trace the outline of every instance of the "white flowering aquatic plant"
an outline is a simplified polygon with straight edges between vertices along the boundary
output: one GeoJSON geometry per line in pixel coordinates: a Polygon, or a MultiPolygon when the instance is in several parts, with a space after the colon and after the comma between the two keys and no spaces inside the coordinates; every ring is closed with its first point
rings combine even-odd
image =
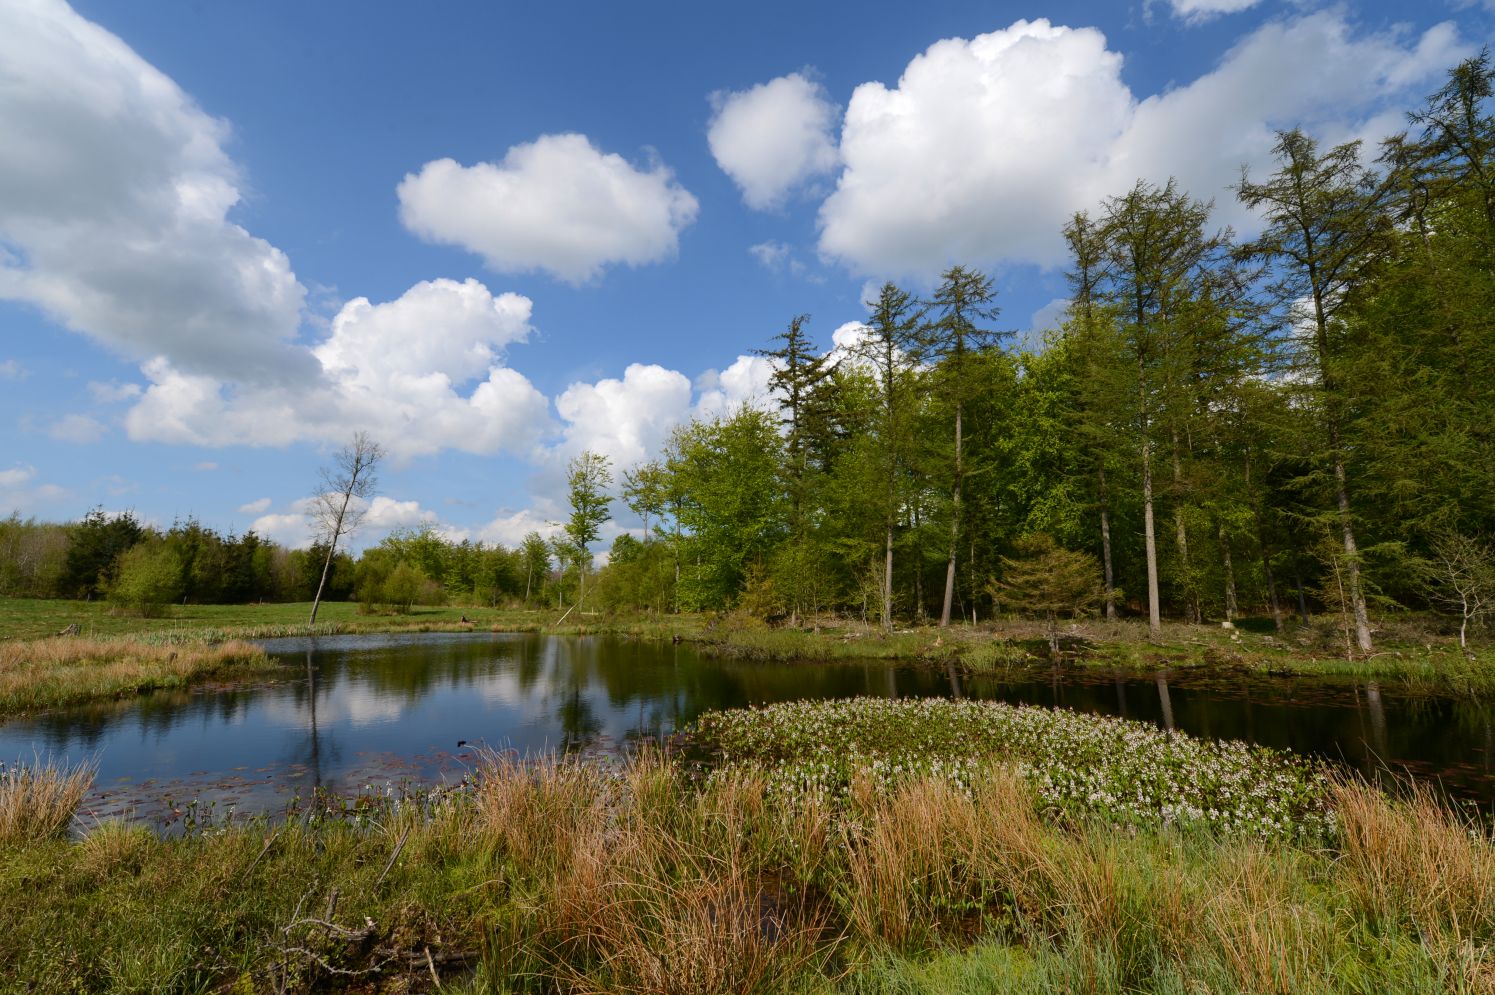
{"type": "Polygon", "coordinates": [[[1133,721],[1066,710],[966,700],[853,698],[841,700],[795,702],[702,715],[694,729],[698,744],[717,755],[713,779],[748,770],[766,774],[771,793],[786,803],[844,800],[854,776],[865,779],[882,791],[921,777],[941,778],[966,791],[981,769],[991,763],[1010,763],[1023,773],[1046,812],[1140,826],[1183,826],[1265,839],[1328,840],[1334,833],[1334,815],[1326,804],[1328,776],[1321,764],[1285,752],[1239,742],[1203,740],[1133,721]]]}

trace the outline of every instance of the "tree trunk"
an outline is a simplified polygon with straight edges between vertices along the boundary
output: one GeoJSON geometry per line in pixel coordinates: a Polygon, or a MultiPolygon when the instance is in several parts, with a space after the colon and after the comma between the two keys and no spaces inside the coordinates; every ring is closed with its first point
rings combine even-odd
{"type": "Polygon", "coordinates": [[[1248,448],[1245,458],[1244,467],[1245,484],[1250,502],[1268,595],[1276,631],[1280,633],[1284,630],[1284,620],[1277,594],[1271,564],[1271,554],[1266,539],[1260,499],[1252,483],[1250,453],[1248,448]]]}
{"type": "Polygon", "coordinates": [[[962,406],[957,402],[955,416],[955,476],[952,502],[950,547],[940,622],[940,627],[948,627],[950,621],[956,572],[956,561],[960,524],[962,473],[962,406]]]}
{"type": "Polygon", "coordinates": [[[1217,533],[1220,549],[1224,580],[1225,614],[1226,621],[1233,622],[1238,614],[1237,594],[1229,541],[1222,521],[1217,520],[1217,533]]]}
{"type": "Polygon", "coordinates": [[[311,610],[308,627],[314,626],[320,603],[330,571],[335,553],[337,542],[341,535],[342,528],[350,498],[350,493],[345,492],[329,543],[329,548],[311,610]]]}
{"type": "Polygon", "coordinates": [[[1141,443],[1144,520],[1144,537],[1147,573],[1149,625],[1150,636],[1155,639],[1161,637],[1161,617],[1159,599],[1159,587],[1153,500],[1153,486],[1150,443],[1147,437],[1146,419],[1144,414],[1141,443]]]}
{"type": "Polygon", "coordinates": [[[894,558],[893,542],[894,538],[894,530],[891,512],[886,522],[885,565],[882,594],[883,608],[882,626],[885,631],[892,631],[892,593],[894,558]]]}
{"type": "Polygon", "coordinates": [[[1183,483],[1177,429],[1172,430],[1172,470],[1175,499],[1174,515],[1176,532],[1176,540],[1180,556],[1183,576],[1183,589],[1186,617],[1188,621],[1197,623],[1203,621],[1195,587],[1183,502],[1183,483]]]}
{"type": "Polygon", "coordinates": [[[1351,518],[1344,461],[1338,447],[1337,428],[1332,430],[1331,444],[1334,451],[1334,471],[1338,509],[1341,522],[1351,604],[1353,612],[1357,644],[1362,653],[1370,653],[1373,648],[1366,603],[1363,591],[1357,546],[1351,518]]]}
{"type": "Polygon", "coordinates": [[[1116,616],[1115,595],[1108,498],[1104,468],[1103,464],[1098,470],[1099,478],[1100,517],[1103,560],[1105,601],[1103,611],[1107,620],[1114,620],[1116,616]]]}

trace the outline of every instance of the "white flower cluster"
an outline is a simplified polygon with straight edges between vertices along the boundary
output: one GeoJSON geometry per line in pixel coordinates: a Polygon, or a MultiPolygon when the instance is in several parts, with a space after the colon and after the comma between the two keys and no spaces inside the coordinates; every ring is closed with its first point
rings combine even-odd
{"type": "Polygon", "coordinates": [[[1065,710],[965,700],[859,698],[834,701],[807,701],[707,714],[700,719],[695,730],[701,744],[719,754],[718,772],[753,769],[767,773],[771,789],[785,801],[842,799],[855,775],[883,790],[918,777],[941,777],[966,791],[981,766],[995,762],[1013,764],[1024,773],[1044,808],[1054,815],[1093,817],[1130,825],[1184,825],[1268,839],[1325,839],[1333,835],[1333,814],[1325,806],[1326,774],[1319,765],[1287,753],[1240,742],[1202,740],[1132,721],[1065,710]]]}

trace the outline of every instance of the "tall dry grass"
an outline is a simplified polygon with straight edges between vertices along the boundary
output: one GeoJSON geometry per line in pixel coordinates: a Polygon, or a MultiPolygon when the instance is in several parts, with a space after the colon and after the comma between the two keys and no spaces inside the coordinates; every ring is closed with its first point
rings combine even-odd
{"type": "Polygon", "coordinates": [[[1495,943],[1495,843],[1489,831],[1452,813],[1426,784],[1412,785],[1403,799],[1393,799],[1366,785],[1348,782],[1334,786],[1334,803],[1339,816],[1342,852],[1341,867],[1345,882],[1359,909],[1378,925],[1413,929],[1425,936],[1439,938],[1453,945],[1495,943]]]}
{"type": "Polygon", "coordinates": [[[267,655],[257,646],[239,639],[216,644],[188,644],[164,645],[132,640],[98,640],[76,636],[30,641],[0,642],[0,712],[26,712],[80,702],[184,685],[209,674],[233,666],[251,667],[268,665],[267,655]]]}
{"type": "Polygon", "coordinates": [[[531,764],[496,758],[482,773],[478,790],[479,833],[507,863],[515,906],[521,910],[497,941],[494,954],[504,973],[543,977],[563,991],[653,993],[779,992],[834,951],[835,938],[802,887],[793,888],[766,870],[774,855],[815,843],[824,823],[788,816],[767,806],[761,782],[724,782],[701,794],[686,788],[679,770],[647,751],[625,769],[609,776],[567,761],[547,760],[531,764]]]}
{"type": "Polygon", "coordinates": [[[58,837],[68,832],[78,808],[94,781],[95,767],[91,764],[70,767],[39,759],[31,764],[0,765],[0,846],[15,845],[58,837]]]}

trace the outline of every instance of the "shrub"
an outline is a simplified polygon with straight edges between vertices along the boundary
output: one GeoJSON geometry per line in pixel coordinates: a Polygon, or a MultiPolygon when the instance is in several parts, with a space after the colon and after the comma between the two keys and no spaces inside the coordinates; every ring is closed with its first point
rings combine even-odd
{"type": "Polygon", "coordinates": [[[145,617],[159,617],[182,593],[182,565],[177,555],[162,544],[140,544],[120,555],[116,577],[109,587],[109,597],[117,612],[135,614],[145,617]]]}

